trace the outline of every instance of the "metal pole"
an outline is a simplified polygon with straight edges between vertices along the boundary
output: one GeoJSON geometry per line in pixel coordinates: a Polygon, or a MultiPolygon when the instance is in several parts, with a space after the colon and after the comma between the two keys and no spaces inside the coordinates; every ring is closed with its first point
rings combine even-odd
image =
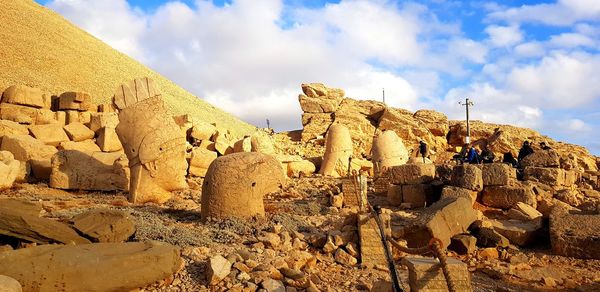
{"type": "Polygon", "coordinates": [[[385,88],[383,88],[382,92],[383,100],[384,105],[385,103],[385,88]]]}
{"type": "Polygon", "coordinates": [[[267,129],[270,129],[270,123],[269,119],[266,119],[267,127],[267,129]]]}
{"type": "Polygon", "coordinates": [[[466,143],[470,143],[470,131],[469,114],[469,98],[466,98],[466,118],[467,132],[466,143]]]}
{"type": "Polygon", "coordinates": [[[381,212],[381,208],[377,205],[372,208],[372,215],[373,215],[379,230],[387,262],[390,275],[392,282],[392,292],[402,292],[404,291],[401,286],[397,271],[395,266],[392,254],[387,243],[387,239],[384,228],[383,223],[380,217],[381,212]]]}

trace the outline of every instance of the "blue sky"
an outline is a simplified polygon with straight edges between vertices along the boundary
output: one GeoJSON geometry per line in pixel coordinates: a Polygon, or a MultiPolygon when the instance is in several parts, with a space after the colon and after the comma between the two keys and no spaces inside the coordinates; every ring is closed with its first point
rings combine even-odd
{"type": "Polygon", "coordinates": [[[600,154],[600,138],[596,135],[600,130],[600,0],[519,1],[470,1],[430,0],[426,1],[344,0],[339,1],[297,0],[235,0],[227,1],[183,0],[179,1],[145,0],[38,0],[108,44],[163,74],[193,93],[249,122],[262,126],[267,117],[278,130],[300,129],[300,110],[297,100],[302,82],[320,82],[346,89],[347,96],[362,99],[379,99],[382,87],[386,87],[386,99],[390,105],[413,110],[429,108],[443,112],[455,120],[464,117],[458,102],[467,96],[474,100],[473,117],[484,121],[533,128],[556,139],[586,146],[596,155],[600,154]]]}

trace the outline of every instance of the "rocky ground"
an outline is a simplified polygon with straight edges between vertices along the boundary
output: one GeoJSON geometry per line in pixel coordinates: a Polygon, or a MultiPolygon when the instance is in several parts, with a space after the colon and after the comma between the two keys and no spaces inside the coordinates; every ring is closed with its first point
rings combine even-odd
{"type": "MultiPolygon", "coordinates": [[[[285,189],[266,198],[265,203],[267,218],[248,220],[235,219],[204,222],[200,222],[199,201],[200,191],[196,189],[178,193],[164,206],[150,204],[140,205],[127,203],[125,193],[68,192],[52,189],[43,184],[18,184],[15,188],[0,192],[0,198],[15,198],[43,204],[43,217],[67,222],[73,217],[90,209],[106,208],[126,211],[135,222],[136,232],[128,241],[143,241],[152,240],[166,242],[181,247],[184,263],[175,275],[138,291],[244,291],[250,291],[273,280],[272,285],[286,284],[289,291],[308,289],[307,291],[371,290],[380,281],[389,281],[389,276],[383,267],[349,266],[313,244],[313,238],[343,229],[350,209],[330,207],[329,196],[339,192],[340,180],[312,177],[293,179],[285,189]],[[236,263],[222,280],[214,280],[209,271],[216,255],[220,255],[236,263]],[[275,241],[271,234],[277,234],[275,241]],[[288,242],[278,240],[288,238],[288,242]]],[[[549,245],[542,243],[526,249],[520,249],[512,245],[495,254],[481,248],[469,255],[460,256],[450,251],[449,255],[460,259],[468,265],[475,291],[552,291],[557,290],[600,291],[600,260],[584,260],[552,255],[549,245]]],[[[382,204],[393,212],[392,225],[405,225],[419,214],[420,209],[403,210],[385,205],[385,199],[370,194],[369,199],[373,204],[382,204]]],[[[395,251],[396,263],[404,283],[408,283],[408,273],[406,268],[399,264],[406,254],[395,251]]],[[[29,245],[15,246],[21,248],[29,245]]]]}

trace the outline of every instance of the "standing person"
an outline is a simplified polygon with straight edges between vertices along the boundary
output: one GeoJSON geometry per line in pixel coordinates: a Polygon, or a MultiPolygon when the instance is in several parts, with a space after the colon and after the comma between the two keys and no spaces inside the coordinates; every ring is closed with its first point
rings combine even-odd
{"type": "Polygon", "coordinates": [[[480,161],[479,154],[473,145],[469,150],[467,159],[469,163],[474,164],[478,164],[480,161]]]}
{"type": "Polygon", "coordinates": [[[533,148],[531,148],[529,141],[524,141],[522,146],[520,150],[519,151],[517,159],[518,159],[519,162],[523,161],[521,160],[534,152],[533,148]]]}
{"type": "Polygon", "coordinates": [[[483,163],[493,163],[495,156],[493,152],[488,149],[487,145],[484,145],[483,149],[481,153],[481,159],[483,163]]]}
{"type": "Polygon", "coordinates": [[[426,159],[429,153],[428,146],[424,141],[420,141],[419,144],[419,152],[423,159],[423,163],[427,162],[426,161],[426,159]]]}

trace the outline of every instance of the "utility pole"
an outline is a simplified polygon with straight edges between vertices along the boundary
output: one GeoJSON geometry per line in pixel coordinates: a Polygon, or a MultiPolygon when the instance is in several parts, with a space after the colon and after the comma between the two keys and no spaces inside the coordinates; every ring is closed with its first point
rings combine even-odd
{"type": "Polygon", "coordinates": [[[383,102],[385,105],[385,88],[383,88],[382,92],[383,102]]]}
{"type": "Polygon", "coordinates": [[[470,133],[469,114],[469,106],[473,106],[475,104],[468,99],[470,98],[466,98],[465,103],[463,103],[459,102],[460,105],[466,107],[466,124],[467,128],[466,143],[469,144],[470,142],[470,133]]]}
{"type": "Polygon", "coordinates": [[[270,129],[270,123],[269,119],[266,119],[267,129],[270,129]]]}

